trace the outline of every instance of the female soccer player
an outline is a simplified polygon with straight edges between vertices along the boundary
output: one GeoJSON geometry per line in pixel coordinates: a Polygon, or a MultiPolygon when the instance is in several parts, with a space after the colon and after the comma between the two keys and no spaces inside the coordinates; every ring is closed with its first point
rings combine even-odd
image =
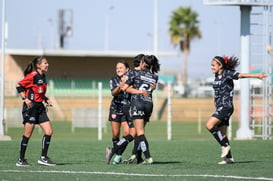
{"type": "MultiPolygon", "coordinates": [[[[129,134],[129,125],[127,122],[130,117],[127,113],[130,110],[126,110],[127,107],[130,106],[130,95],[122,90],[121,88],[124,84],[125,82],[125,78],[124,76],[129,69],[129,65],[127,62],[123,61],[119,61],[116,65],[116,74],[110,81],[110,85],[111,91],[113,98],[111,102],[109,114],[109,121],[111,121],[112,133],[112,139],[113,147],[115,150],[118,144],[120,135],[121,127],[122,125],[123,135],[124,136],[125,136],[129,134]]],[[[107,164],[111,160],[106,160],[107,164]]],[[[107,153],[109,148],[106,148],[107,153]]]]}
{"type": "MultiPolygon", "coordinates": [[[[121,102],[127,103],[122,105],[123,111],[126,117],[127,122],[129,127],[129,134],[124,136],[121,140],[118,141],[116,145],[112,148],[108,147],[107,149],[106,147],[106,163],[108,163],[109,164],[111,159],[114,154],[116,154],[116,155],[114,159],[113,164],[119,164],[121,161],[121,157],[127,146],[134,138],[136,134],[135,127],[134,129],[133,121],[130,114],[131,99],[131,95],[125,92],[124,93],[124,101],[121,102]]],[[[144,56],[144,54],[138,54],[134,59],[134,69],[129,69],[126,73],[122,78],[122,83],[120,87],[121,89],[124,84],[127,79],[127,78],[131,71],[138,71],[141,69],[140,64],[140,62],[144,56]]]]}
{"type": "Polygon", "coordinates": [[[42,139],[42,147],[41,156],[37,163],[48,166],[54,166],[57,164],[51,161],[47,155],[50,143],[51,137],[53,133],[50,121],[47,115],[46,109],[43,103],[43,100],[46,104],[46,106],[51,106],[51,101],[45,96],[47,87],[46,77],[45,74],[48,70],[49,65],[45,57],[40,56],[34,58],[32,62],[28,65],[24,72],[24,78],[17,84],[16,88],[23,101],[23,108],[22,113],[23,117],[24,131],[20,145],[20,156],[15,166],[30,166],[30,164],[26,161],[25,157],[25,153],[27,148],[28,142],[32,134],[36,124],[40,126],[44,132],[44,135],[42,139]]]}
{"type": "Polygon", "coordinates": [[[265,73],[254,74],[244,73],[240,73],[234,70],[239,64],[238,58],[234,57],[227,57],[215,56],[211,62],[211,67],[212,71],[215,75],[215,79],[213,83],[213,87],[215,94],[215,99],[214,99],[216,110],[206,123],[206,127],[211,133],[215,138],[220,145],[222,149],[221,158],[225,159],[217,164],[225,164],[234,163],[234,160],[231,154],[231,148],[226,134],[229,124],[229,120],[234,110],[233,103],[233,94],[234,86],[233,79],[237,80],[240,78],[255,78],[262,79],[266,77],[265,73]]]}
{"type": "MultiPolygon", "coordinates": [[[[125,85],[123,88],[127,92],[131,94],[131,113],[136,131],[136,134],[134,148],[136,154],[139,148],[143,153],[145,157],[143,164],[152,164],[153,160],[150,153],[149,146],[147,139],[145,135],[145,131],[144,129],[146,124],[149,120],[153,110],[153,102],[152,98],[153,86],[157,84],[158,78],[156,74],[160,69],[160,65],[158,59],[153,55],[145,55],[143,61],[141,61],[142,70],[129,75],[125,85]]],[[[132,161],[136,159],[136,155],[131,155],[130,160],[132,161]]]]}

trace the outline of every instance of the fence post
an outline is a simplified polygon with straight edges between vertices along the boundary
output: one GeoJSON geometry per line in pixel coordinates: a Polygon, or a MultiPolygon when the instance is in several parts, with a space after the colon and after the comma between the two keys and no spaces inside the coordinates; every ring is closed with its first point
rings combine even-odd
{"type": "Polygon", "coordinates": [[[167,140],[171,140],[172,138],[172,117],[171,112],[172,114],[171,105],[171,84],[172,83],[168,82],[168,95],[167,99],[168,99],[167,103],[168,107],[167,122],[167,140]]]}
{"type": "Polygon", "coordinates": [[[202,130],[202,117],[201,119],[202,115],[201,117],[202,112],[201,114],[201,110],[202,109],[198,108],[198,133],[201,134],[202,130]]]}
{"type": "Polygon", "coordinates": [[[98,140],[102,140],[102,82],[98,82],[98,140]]]}
{"type": "Polygon", "coordinates": [[[232,138],[232,117],[230,117],[228,129],[228,139],[231,140],[232,138]]]}

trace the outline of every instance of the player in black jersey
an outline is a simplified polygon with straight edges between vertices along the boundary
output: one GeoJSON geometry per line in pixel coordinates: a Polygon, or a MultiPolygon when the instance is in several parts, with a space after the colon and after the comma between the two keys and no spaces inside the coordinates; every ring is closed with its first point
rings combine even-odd
{"type": "Polygon", "coordinates": [[[234,160],[231,154],[231,149],[227,135],[226,137],[227,128],[229,125],[229,120],[234,110],[233,101],[233,97],[234,85],[233,80],[237,80],[240,78],[255,78],[262,79],[266,77],[265,73],[254,74],[244,73],[238,73],[235,69],[239,64],[238,58],[234,57],[227,57],[215,56],[211,62],[211,67],[212,71],[215,75],[215,79],[213,83],[213,87],[215,94],[214,102],[216,110],[210,118],[206,124],[206,128],[210,131],[220,145],[222,149],[221,157],[224,160],[217,164],[224,164],[233,163],[234,160]]]}
{"type": "Polygon", "coordinates": [[[44,135],[42,141],[42,150],[40,160],[39,158],[38,163],[44,165],[53,166],[57,164],[51,161],[47,155],[48,150],[50,143],[51,137],[53,133],[50,121],[47,115],[45,105],[44,107],[43,100],[47,106],[51,106],[51,101],[45,96],[47,87],[47,83],[45,75],[45,71],[46,73],[49,65],[45,57],[35,57],[31,63],[27,67],[24,72],[25,77],[17,84],[16,88],[23,101],[23,108],[22,113],[23,117],[24,131],[20,144],[20,156],[16,166],[30,166],[30,164],[26,161],[25,157],[25,153],[27,148],[28,142],[32,134],[36,124],[40,126],[44,132],[44,135]]]}
{"type": "MultiPolygon", "coordinates": [[[[123,89],[127,92],[131,94],[131,113],[136,131],[136,134],[134,148],[134,154],[140,149],[143,153],[145,157],[143,164],[152,164],[153,160],[150,153],[148,141],[147,141],[144,128],[146,124],[149,120],[153,110],[153,102],[152,98],[153,86],[157,84],[158,78],[156,74],[160,69],[160,65],[158,59],[153,55],[145,55],[141,63],[142,70],[138,71],[132,71],[130,75],[128,75],[128,79],[123,89]]],[[[136,159],[136,155],[132,155],[131,160],[136,159]]]]}
{"type": "MultiPolygon", "coordinates": [[[[126,99],[126,104],[122,104],[123,112],[126,116],[127,114],[127,121],[129,128],[129,134],[125,135],[121,140],[119,140],[113,148],[109,147],[106,148],[106,163],[108,163],[109,164],[111,159],[114,154],[116,154],[115,158],[114,159],[113,164],[117,164],[121,162],[121,156],[122,154],[125,150],[127,146],[134,138],[136,134],[136,132],[133,123],[130,113],[130,109],[131,103],[130,105],[131,99],[130,101],[130,96],[127,96],[128,93],[124,92],[124,95],[127,95],[123,98],[126,99]]],[[[138,54],[134,59],[134,70],[137,70],[136,71],[141,69],[140,64],[140,62],[144,56],[144,54],[138,54]]],[[[122,80],[125,81],[127,80],[128,74],[130,74],[131,71],[134,71],[131,69],[130,68],[123,77],[122,80]]]]}
{"type": "MultiPolygon", "coordinates": [[[[124,78],[125,73],[129,70],[129,64],[125,61],[118,61],[116,65],[116,74],[110,81],[110,85],[111,91],[113,98],[111,102],[109,114],[109,121],[111,121],[112,133],[112,138],[113,148],[116,149],[116,147],[120,144],[119,142],[121,127],[122,125],[123,135],[123,136],[127,136],[129,133],[129,127],[130,127],[132,127],[132,123],[130,126],[127,122],[128,120],[130,123],[130,115],[127,113],[129,112],[128,107],[130,107],[130,94],[126,93],[127,92],[122,91],[121,87],[125,84],[125,76],[124,78]]],[[[110,160],[107,160],[107,155],[106,157],[106,161],[108,164],[110,160]]],[[[106,147],[106,152],[108,152],[107,149],[110,149],[106,147]]]]}

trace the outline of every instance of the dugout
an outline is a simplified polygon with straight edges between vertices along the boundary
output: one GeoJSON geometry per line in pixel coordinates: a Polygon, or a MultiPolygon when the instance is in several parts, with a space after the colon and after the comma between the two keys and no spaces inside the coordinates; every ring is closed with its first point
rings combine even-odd
{"type": "Polygon", "coordinates": [[[131,68],[133,65],[133,59],[136,55],[140,53],[149,54],[154,54],[151,52],[139,52],[131,51],[133,52],[99,51],[92,51],[70,50],[29,50],[7,49],[6,52],[5,83],[5,96],[13,96],[17,93],[14,90],[14,86],[17,82],[23,78],[23,72],[25,68],[32,59],[36,56],[44,56],[48,59],[49,65],[49,69],[47,73],[47,77],[53,79],[72,79],[70,78],[79,79],[92,79],[109,81],[114,74],[115,76],[115,64],[120,60],[124,60],[128,62],[131,68]]]}

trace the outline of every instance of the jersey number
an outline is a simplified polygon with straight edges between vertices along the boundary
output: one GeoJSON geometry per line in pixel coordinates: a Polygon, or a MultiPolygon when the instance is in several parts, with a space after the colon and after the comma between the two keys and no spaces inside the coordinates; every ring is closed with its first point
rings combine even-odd
{"type": "Polygon", "coordinates": [[[139,90],[144,90],[151,91],[151,87],[147,84],[142,84],[139,88],[139,90]]]}

